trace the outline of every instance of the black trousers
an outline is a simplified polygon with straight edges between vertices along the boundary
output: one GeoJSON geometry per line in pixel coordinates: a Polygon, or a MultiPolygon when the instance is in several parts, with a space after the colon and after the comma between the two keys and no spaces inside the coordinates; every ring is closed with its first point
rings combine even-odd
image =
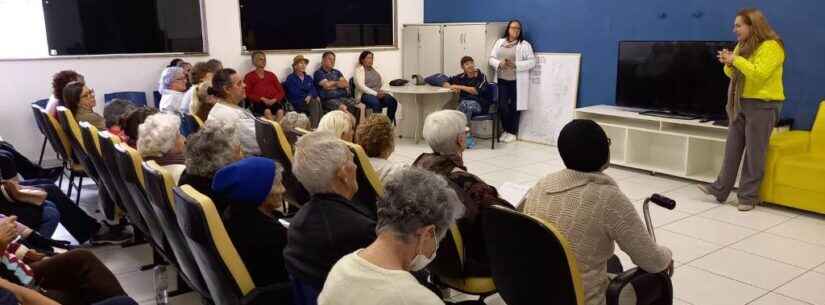
{"type": "Polygon", "coordinates": [[[70,199],[56,186],[48,180],[39,179],[23,181],[19,184],[29,186],[40,188],[47,192],[47,200],[54,203],[57,207],[60,213],[60,221],[71,235],[81,244],[87,241],[100,230],[101,224],[94,218],[90,216],[70,199]]]}
{"type": "Polygon", "coordinates": [[[277,114],[278,110],[282,110],[284,109],[283,105],[283,101],[274,103],[271,105],[267,105],[263,102],[252,102],[247,99],[247,104],[249,109],[254,115],[259,117],[264,115],[265,110],[269,109],[273,116],[277,114]]]}
{"type": "Polygon", "coordinates": [[[515,135],[518,135],[519,124],[520,120],[520,113],[517,109],[517,84],[515,80],[514,81],[498,79],[499,95],[499,101],[502,126],[505,132],[515,135]]]}
{"type": "Polygon", "coordinates": [[[8,142],[0,142],[0,170],[4,179],[9,179],[19,173],[24,179],[38,178],[42,173],[42,168],[21,154],[8,142]]]}

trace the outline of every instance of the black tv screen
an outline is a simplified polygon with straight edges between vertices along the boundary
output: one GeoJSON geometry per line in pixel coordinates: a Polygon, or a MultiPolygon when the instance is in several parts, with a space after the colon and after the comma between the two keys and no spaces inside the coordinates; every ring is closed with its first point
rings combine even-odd
{"type": "Polygon", "coordinates": [[[718,51],[726,48],[732,51],[735,46],[735,42],[713,41],[620,41],[619,46],[616,105],[630,107],[673,112],[710,118],[724,118],[727,92],[729,81],[716,57],[718,51]]]}

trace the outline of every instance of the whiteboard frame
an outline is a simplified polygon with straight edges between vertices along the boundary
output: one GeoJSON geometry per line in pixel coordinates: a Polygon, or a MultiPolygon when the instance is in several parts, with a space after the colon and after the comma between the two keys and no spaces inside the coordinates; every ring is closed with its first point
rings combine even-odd
{"type": "MultiPolygon", "coordinates": [[[[552,55],[575,56],[579,56],[579,64],[576,71],[578,76],[575,81],[576,93],[576,97],[573,102],[572,109],[572,115],[571,120],[575,119],[578,100],[579,86],[581,75],[582,53],[572,52],[535,52],[534,54],[537,59],[539,55],[552,55]]],[[[554,147],[558,146],[556,145],[528,140],[518,139],[518,141],[523,142],[554,147]]]]}

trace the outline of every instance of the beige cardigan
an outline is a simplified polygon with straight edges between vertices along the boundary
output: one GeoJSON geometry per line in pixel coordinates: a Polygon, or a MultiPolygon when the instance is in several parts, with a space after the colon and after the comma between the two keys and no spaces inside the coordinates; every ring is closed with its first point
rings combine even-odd
{"type": "Polygon", "coordinates": [[[605,305],[605,295],[609,282],[606,263],[615,251],[614,242],[630,256],[634,263],[644,270],[650,272],[660,272],[666,269],[671,261],[671,251],[665,247],[656,245],[647,232],[644,224],[629,200],[619,189],[613,179],[602,173],[586,173],[566,169],[549,175],[540,180],[528,193],[521,207],[524,213],[540,218],[554,225],[569,240],[576,257],[584,288],[586,305],[605,305]]]}

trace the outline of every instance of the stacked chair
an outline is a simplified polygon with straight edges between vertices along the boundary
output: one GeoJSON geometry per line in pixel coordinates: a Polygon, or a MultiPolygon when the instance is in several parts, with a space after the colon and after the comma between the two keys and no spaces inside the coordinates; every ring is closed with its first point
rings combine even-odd
{"type": "MultiPolygon", "coordinates": [[[[79,203],[82,187],[84,177],[90,177],[97,185],[101,185],[99,177],[90,159],[82,142],[79,125],[71,111],[67,108],[60,106],[57,110],[60,125],[68,141],[72,153],[71,157],[77,161],[79,166],[77,172],[72,167],[69,179],[69,189],[67,195],[71,198],[72,186],[74,186],[77,192],[77,196],[76,203],[79,203]],[[74,185],[73,182],[75,178],[79,178],[78,184],[74,185]]],[[[99,189],[101,196],[108,196],[104,189],[99,189]]]]}
{"type": "Polygon", "coordinates": [[[261,118],[256,120],[256,137],[263,156],[276,161],[283,167],[282,177],[286,192],[285,197],[288,207],[294,207],[298,208],[308,201],[310,197],[309,193],[297,179],[292,172],[292,164],[293,152],[284,132],[280,125],[276,122],[261,118]]]}
{"type": "Polygon", "coordinates": [[[377,201],[383,194],[383,185],[380,180],[364,150],[360,145],[351,143],[345,142],[354,156],[354,162],[356,165],[356,177],[359,187],[355,195],[353,196],[352,201],[358,203],[358,206],[364,209],[373,219],[377,219],[377,201]]]}
{"type": "Polygon", "coordinates": [[[42,99],[32,103],[32,107],[34,112],[34,116],[35,122],[39,130],[44,137],[38,162],[38,165],[42,166],[42,163],[45,152],[46,145],[48,140],[48,135],[45,129],[45,123],[39,115],[37,108],[44,109],[46,108],[49,99],[42,99]]]}

